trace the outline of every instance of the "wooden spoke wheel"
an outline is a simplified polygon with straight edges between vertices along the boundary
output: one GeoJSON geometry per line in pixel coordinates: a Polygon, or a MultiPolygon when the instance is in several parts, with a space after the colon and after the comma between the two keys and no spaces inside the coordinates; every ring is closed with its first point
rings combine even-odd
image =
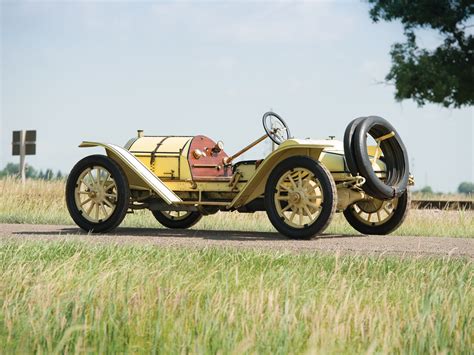
{"type": "Polygon", "coordinates": [[[151,211],[159,223],[166,227],[174,229],[184,229],[189,228],[197,223],[202,217],[202,213],[195,211],[151,211]]]}
{"type": "Polygon", "coordinates": [[[380,200],[375,198],[368,200],[359,201],[350,206],[343,212],[346,219],[352,227],[363,234],[386,235],[397,229],[403,222],[408,214],[411,198],[409,189],[398,198],[390,200],[380,200]]]}
{"type": "Polygon", "coordinates": [[[324,231],[330,222],[334,213],[336,205],[336,190],[334,181],[327,169],[314,159],[302,156],[295,156],[282,161],[274,170],[268,179],[265,191],[265,205],[269,219],[277,230],[290,238],[299,239],[309,239],[324,231]]]}
{"type": "Polygon", "coordinates": [[[66,187],[66,200],[68,209],[74,221],[83,229],[87,231],[98,232],[104,232],[109,231],[117,227],[122,221],[127,211],[129,204],[129,190],[127,178],[119,165],[107,157],[100,155],[94,155],[85,158],[78,162],[69,175],[66,187]]]}

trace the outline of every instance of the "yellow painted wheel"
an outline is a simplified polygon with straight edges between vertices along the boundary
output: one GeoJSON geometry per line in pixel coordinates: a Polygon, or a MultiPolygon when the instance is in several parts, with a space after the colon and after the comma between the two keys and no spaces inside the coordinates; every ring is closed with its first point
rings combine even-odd
{"type": "Polygon", "coordinates": [[[108,170],[101,166],[96,165],[84,170],[78,178],[76,183],[75,194],[75,199],[76,205],[82,216],[91,222],[98,223],[107,220],[114,212],[118,198],[116,182],[108,170]]]}
{"type": "Polygon", "coordinates": [[[66,201],[69,212],[72,218],[78,226],[87,231],[97,232],[106,232],[112,230],[120,224],[125,216],[129,206],[130,194],[128,182],[125,174],[119,165],[109,158],[102,155],[93,155],[83,159],[77,163],[71,171],[66,184],[66,201]]]}
{"type": "Polygon", "coordinates": [[[344,211],[344,215],[349,224],[358,231],[364,234],[384,235],[392,232],[398,228],[404,221],[408,213],[410,205],[411,197],[410,191],[408,190],[398,198],[390,200],[381,200],[373,198],[369,200],[359,201],[350,206],[344,211]]]}
{"type": "Polygon", "coordinates": [[[311,171],[305,168],[299,167],[284,173],[277,182],[276,191],[274,195],[274,200],[277,211],[280,218],[284,219],[287,224],[295,228],[304,228],[316,221],[321,211],[324,198],[319,180],[315,176],[311,171]]]}
{"type": "Polygon", "coordinates": [[[327,169],[317,161],[307,156],[295,156],[286,159],[278,164],[268,178],[265,191],[265,206],[269,219],[277,230],[288,237],[298,239],[306,239],[311,238],[324,231],[330,222],[334,213],[336,205],[336,190],[333,178],[327,169]]]}
{"type": "Polygon", "coordinates": [[[197,211],[152,211],[155,218],[163,225],[168,228],[177,229],[183,229],[188,228],[196,224],[202,218],[202,214],[197,211]]]}
{"type": "Polygon", "coordinates": [[[366,225],[371,226],[376,226],[384,224],[388,220],[392,217],[396,210],[398,203],[398,199],[384,201],[376,199],[365,201],[361,201],[357,203],[352,206],[353,210],[353,214],[357,220],[366,225]]]}

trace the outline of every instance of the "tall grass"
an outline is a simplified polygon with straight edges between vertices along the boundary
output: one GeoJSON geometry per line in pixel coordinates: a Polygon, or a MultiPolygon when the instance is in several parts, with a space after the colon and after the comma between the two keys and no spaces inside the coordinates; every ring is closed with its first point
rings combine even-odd
{"type": "Polygon", "coordinates": [[[296,255],[248,251],[166,249],[141,246],[107,246],[62,242],[39,243],[27,242],[2,241],[0,246],[0,352],[13,353],[239,353],[400,353],[473,353],[473,264],[467,260],[382,258],[312,254],[296,255]]]}
{"type": "MultiPolygon", "coordinates": [[[[25,187],[15,179],[7,178],[0,181],[0,223],[64,224],[73,224],[65,205],[64,192],[65,187],[64,181],[27,181],[25,187]]],[[[474,237],[474,211],[462,211],[412,210],[402,227],[392,234],[400,235],[425,236],[474,237]]],[[[219,213],[215,215],[205,217],[193,228],[198,229],[274,232],[275,231],[264,212],[246,214],[236,213],[219,213]]],[[[133,214],[128,215],[122,225],[132,227],[143,227],[160,228],[160,226],[149,211],[139,211],[133,214]]],[[[353,234],[357,233],[345,220],[342,214],[337,214],[326,232],[337,234],[353,234]]]]}
{"type": "Polygon", "coordinates": [[[474,195],[472,194],[449,193],[424,193],[419,191],[415,191],[412,196],[413,199],[420,200],[433,200],[448,201],[446,200],[453,201],[474,201],[474,195]]]}

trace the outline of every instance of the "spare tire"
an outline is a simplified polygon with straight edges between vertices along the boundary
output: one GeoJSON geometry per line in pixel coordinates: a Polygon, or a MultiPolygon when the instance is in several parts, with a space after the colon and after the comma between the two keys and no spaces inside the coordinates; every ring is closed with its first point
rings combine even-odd
{"type": "Polygon", "coordinates": [[[409,170],[408,155],[404,144],[395,129],[389,122],[382,118],[377,116],[368,116],[370,117],[360,118],[351,122],[346,129],[344,140],[344,147],[347,164],[352,174],[355,175],[359,174],[367,180],[362,187],[366,193],[373,197],[384,200],[396,198],[401,196],[406,191],[409,177],[409,170]],[[374,171],[368,154],[367,143],[367,134],[376,139],[393,132],[394,136],[382,141],[380,145],[386,167],[386,176],[385,180],[381,180],[374,171]]]}
{"type": "Polygon", "coordinates": [[[347,166],[352,175],[356,176],[359,172],[358,173],[357,165],[354,154],[353,141],[353,136],[357,127],[360,122],[367,117],[358,117],[350,122],[346,128],[344,135],[344,149],[346,161],[347,166]]]}

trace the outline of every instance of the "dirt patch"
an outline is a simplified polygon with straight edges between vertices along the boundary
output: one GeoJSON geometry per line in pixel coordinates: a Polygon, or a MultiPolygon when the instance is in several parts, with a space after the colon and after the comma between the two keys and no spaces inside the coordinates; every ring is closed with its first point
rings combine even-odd
{"type": "Polygon", "coordinates": [[[256,249],[263,250],[274,250],[292,252],[312,252],[316,251],[348,253],[352,254],[424,256],[461,257],[474,258],[474,239],[467,238],[375,236],[359,235],[337,235],[325,234],[314,240],[290,240],[277,233],[223,231],[188,230],[153,229],[145,228],[119,228],[111,234],[94,235],[85,233],[78,228],[71,226],[44,225],[8,224],[0,224],[0,240],[40,240],[51,241],[58,240],[85,241],[94,243],[131,244],[144,244],[169,247],[194,247],[198,248],[213,247],[256,249]]]}

